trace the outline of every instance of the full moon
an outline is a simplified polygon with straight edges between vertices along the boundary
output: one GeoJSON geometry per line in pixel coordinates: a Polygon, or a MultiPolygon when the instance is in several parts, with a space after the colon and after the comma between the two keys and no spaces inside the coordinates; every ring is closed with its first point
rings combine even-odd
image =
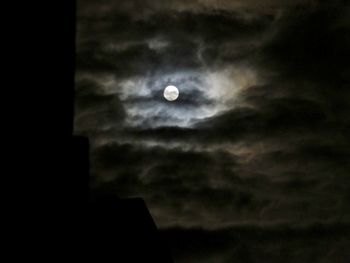
{"type": "Polygon", "coordinates": [[[165,99],[169,101],[173,101],[177,99],[179,95],[179,91],[175,86],[171,85],[169,86],[167,86],[164,90],[164,94],[163,94],[165,99]]]}

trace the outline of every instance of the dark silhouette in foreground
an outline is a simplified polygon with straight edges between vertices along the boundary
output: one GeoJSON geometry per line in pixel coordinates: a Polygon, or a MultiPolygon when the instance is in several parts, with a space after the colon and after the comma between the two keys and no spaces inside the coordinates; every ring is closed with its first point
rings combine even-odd
{"type": "MultiPolygon", "coordinates": [[[[117,195],[90,193],[84,196],[84,187],[80,186],[82,195],[76,197],[77,205],[80,201],[83,209],[82,212],[84,216],[86,229],[79,229],[79,231],[84,232],[80,237],[84,237],[83,242],[88,249],[82,252],[90,259],[94,259],[100,262],[112,261],[117,262],[161,262],[163,263],[172,262],[170,254],[168,249],[164,243],[150,214],[145,203],[142,198],[120,199],[117,195]],[[88,197],[85,201],[82,197],[88,197]]],[[[73,169],[77,179],[77,186],[78,190],[80,181],[82,186],[86,186],[89,165],[88,156],[88,139],[81,137],[73,137],[73,169]]]]}
{"type": "MultiPolygon", "coordinates": [[[[88,138],[73,136],[74,102],[75,25],[76,11],[75,1],[69,0],[39,6],[38,16],[30,14],[30,19],[23,24],[28,25],[28,33],[31,45],[28,50],[30,64],[26,69],[25,87],[33,85],[32,92],[37,91],[41,96],[33,95],[33,99],[26,98],[29,105],[24,112],[28,115],[21,117],[21,130],[27,126],[31,132],[22,140],[23,136],[16,138],[20,145],[16,154],[16,164],[13,168],[23,169],[23,172],[17,171],[12,177],[18,180],[16,174],[24,174],[28,182],[21,190],[13,187],[8,199],[12,198],[11,208],[16,212],[6,213],[16,218],[6,227],[9,231],[9,237],[13,238],[14,250],[10,257],[23,256],[28,260],[32,256],[39,262],[51,262],[60,259],[64,261],[75,259],[79,261],[88,260],[94,262],[163,262],[173,262],[162,240],[144,201],[140,198],[130,199],[120,199],[116,196],[96,195],[89,190],[89,143],[88,138]],[[34,67],[34,60],[39,66],[34,67]],[[15,197],[21,191],[21,196],[15,197]]],[[[8,238],[7,243],[11,243],[8,238]]]]}

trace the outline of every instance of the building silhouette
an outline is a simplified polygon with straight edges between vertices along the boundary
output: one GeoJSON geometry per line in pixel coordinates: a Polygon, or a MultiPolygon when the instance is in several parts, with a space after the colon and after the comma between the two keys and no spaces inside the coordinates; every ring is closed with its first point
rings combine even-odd
{"type": "Polygon", "coordinates": [[[140,198],[121,199],[116,195],[93,194],[89,188],[89,139],[73,135],[74,103],[75,34],[76,2],[71,0],[63,0],[59,2],[40,4],[40,10],[33,4],[32,9],[36,10],[35,14],[28,11],[30,19],[23,21],[23,25],[28,27],[21,37],[27,37],[27,57],[23,61],[29,62],[23,75],[23,85],[31,86],[32,96],[25,98],[29,105],[21,118],[21,126],[30,127],[24,136],[17,136],[16,142],[19,146],[12,147],[16,153],[13,167],[14,180],[18,174],[24,174],[22,184],[13,183],[8,199],[11,199],[10,210],[5,214],[11,214],[11,222],[3,225],[9,230],[6,241],[10,245],[8,251],[13,259],[19,258],[41,262],[48,262],[78,260],[88,260],[94,262],[159,262],[166,263],[172,261],[169,251],[162,239],[144,201],[140,198]]]}

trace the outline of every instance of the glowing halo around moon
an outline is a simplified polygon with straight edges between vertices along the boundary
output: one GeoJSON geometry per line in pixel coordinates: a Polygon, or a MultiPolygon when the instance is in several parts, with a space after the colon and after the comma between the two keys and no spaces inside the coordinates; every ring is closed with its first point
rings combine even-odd
{"type": "Polygon", "coordinates": [[[164,90],[164,93],[163,94],[165,99],[169,101],[175,101],[179,96],[179,90],[177,89],[178,88],[172,85],[167,86],[164,90]]]}

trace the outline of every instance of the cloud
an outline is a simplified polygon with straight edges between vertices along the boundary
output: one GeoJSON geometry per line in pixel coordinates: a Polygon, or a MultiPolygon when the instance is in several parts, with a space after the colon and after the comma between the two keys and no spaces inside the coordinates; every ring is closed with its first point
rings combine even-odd
{"type": "Polygon", "coordinates": [[[125,111],[118,96],[114,95],[106,95],[98,93],[99,87],[98,83],[88,79],[83,79],[76,82],[75,115],[75,131],[83,134],[88,134],[98,129],[101,130],[108,129],[122,123],[125,117],[125,111]]]}
{"type": "Polygon", "coordinates": [[[250,160],[238,153],[234,155],[230,152],[209,148],[205,151],[184,150],[180,147],[166,149],[160,146],[147,147],[143,145],[127,144],[108,144],[97,148],[93,154],[93,173],[97,173],[94,186],[108,192],[117,192],[121,197],[140,195],[144,197],[157,221],[162,226],[170,226],[175,225],[192,226],[217,227],[244,222],[301,222],[305,220],[345,220],[350,217],[346,209],[347,205],[348,191],[343,183],[348,181],[347,172],[350,167],[346,164],[349,152],[336,151],[330,146],[319,147],[316,143],[314,147],[288,146],[282,146],[277,150],[258,152],[253,150],[253,155],[250,160]],[[336,211],[343,211],[341,215],[336,211]],[[337,177],[339,181],[332,180],[337,177]]]}
{"type": "Polygon", "coordinates": [[[232,54],[225,44],[234,41],[241,43],[241,49],[244,42],[255,40],[254,37],[259,36],[273,22],[273,17],[263,15],[248,20],[235,13],[222,11],[193,14],[192,12],[175,12],[163,11],[142,19],[137,19],[128,14],[117,12],[108,20],[93,16],[81,17],[78,27],[78,50],[77,59],[79,71],[97,72],[104,71],[113,73],[122,76],[144,74],[153,69],[162,68],[163,73],[182,70],[197,69],[202,66],[202,62],[198,58],[200,49],[206,54],[207,50],[211,50],[212,56],[205,55],[206,65],[212,67],[217,66],[210,59],[220,54],[214,54],[218,47],[223,47],[226,60],[236,53],[232,54]],[[164,42],[161,49],[151,45],[160,41],[164,42]]]}
{"type": "Polygon", "coordinates": [[[76,132],[88,135],[92,143],[91,154],[92,190],[117,193],[122,197],[143,196],[158,226],[162,227],[178,262],[251,262],[260,261],[277,262],[288,259],[292,262],[345,261],[347,242],[339,229],[347,229],[341,222],[349,222],[349,168],[350,147],[347,137],[350,132],[349,75],[348,59],[350,47],[348,15],[350,9],[341,1],[326,3],[319,1],[199,1],[123,1],[81,2],[78,16],[77,63],[76,132]],[[166,102],[162,96],[163,88],[170,84],[176,85],[180,91],[180,99],[172,103],[166,102]]]}
{"type": "Polygon", "coordinates": [[[100,1],[97,3],[92,0],[85,0],[85,5],[81,5],[79,10],[82,15],[110,16],[117,11],[135,16],[146,16],[154,13],[167,11],[176,12],[182,12],[187,11],[195,13],[199,12],[220,10],[239,11],[249,17],[249,14],[253,13],[254,14],[258,13],[269,14],[274,13],[281,9],[291,8],[296,6],[309,7],[313,7],[318,5],[319,1],[311,0],[267,0],[263,2],[256,0],[240,0],[236,1],[226,0],[196,0],[192,1],[180,0],[171,0],[166,2],[159,0],[137,0],[123,1],[116,3],[115,1],[107,0],[100,1]]]}
{"type": "Polygon", "coordinates": [[[346,236],[349,234],[349,225],[316,224],[297,226],[276,225],[264,226],[254,226],[250,225],[240,226],[234,226],[215,230],[176,228],[166,229],[162,231],[162,235],[172,248],[172,252],[177,262],[211,262],[215,260],[222,263],[237,262],[279,262],[283,261],[298,262],[308,262],[311,260],[315,262],[334,262],[334,260],[345,263],[349,255],[347,249],[349,242],[346,236]]]}

